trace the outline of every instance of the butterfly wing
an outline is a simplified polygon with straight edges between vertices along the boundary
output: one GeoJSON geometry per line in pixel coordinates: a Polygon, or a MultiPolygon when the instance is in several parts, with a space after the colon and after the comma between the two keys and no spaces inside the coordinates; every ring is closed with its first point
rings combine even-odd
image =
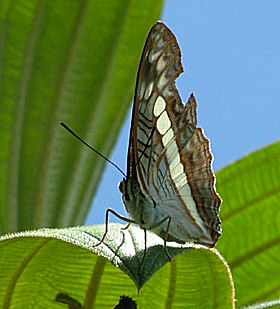
{"type": "Polygon", "coordinates": [[[181,56],[179,47],[175,38],[171,31],[162,23],[158,22],[151,29],[146,41],[143,51],[138,71],[134,98],[128,155],[127,168],[127,176],[133,180],[137,180],[137,174],[143,181],[145,187],[146,176],[142,177],[146,170],[142,166],[148,166],[150,160],[147,156],[148,149],[158,136],[155,130],[156,119],[153,114],[153,110],[156,101],[160,94],[164,94],[163,99],[168,98],[178,100],[182,104],[181,100],[175,85],[175,80],[183,70],[181,63],[181,56]],[[164,70],[168,59],[170,59],[169,68],[168,72],[164,70]],[[170,75],[167,81],[167,73],[170,75]]]}
{"type": "MultiPolygon", "coordinates": [[[[169,238],[182,242],[189,241],[214,245],[220,234],[220,223],[218,212],[221,201],[215,190],[215,180],[212,170],[212,158],[208,140],[204,135],[202,129],[196,127],[197,122],[195,98],[191,95],[187,104],[183,105],[174,81],[183,71],[181,63],[181,53],[176,39],[172,32],[162,23],[158,22],[152,28],[146,41],[138,71],[130,136],[127,169],[128,177],[139,184],[142,192],[147,200],[153,201],[162,215],[171,217],[171,222],[169,230],[169,238]]],[[[161,235],[161,227],[154,231],[161,235]]]]}

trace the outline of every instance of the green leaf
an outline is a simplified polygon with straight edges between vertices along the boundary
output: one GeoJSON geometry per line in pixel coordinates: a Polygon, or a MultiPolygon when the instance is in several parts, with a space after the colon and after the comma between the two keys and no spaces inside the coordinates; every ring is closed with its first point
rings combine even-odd
{"type": "Polygon", "coordinates": [[[2,0],[0,8],[0,134],[0,233],[43,227],[58,227],[82,224],[85,218],[104,166],[105,162],[68,134],[58,123],[62,120],[107,157],[110,153],[132,98],[138,64],[147,33],[159,17],[163,0],[137,0],[125,1],[121,0],[45,1],[2,0]]]}
{"type": "Polygon", "coordinates": [[[175,243],[168,243],[168,252],[173,259],[172,263],[167,262],[167,257],[162,245],[162,239],[152,233],[148,233],[147,253],[142,272],[140,272],[144,248],[143,230],[132,225],[128,230],[121,230],[122,224],[110,224],[109,231],[104,244],[94,248],[93,244],[98,243],[104,232],[104,226],[88,227],[79,227],[63,229],[46,229],[9,235],[1,238],[0,247],[0,273],[6,275],[0,277],[0,302],[4,304],[4,308],[13,307],[22,308],[23,304],[27,308],[62,308],[60,303],[55,301],[57,296],[77,304],[81,304],[86,308],[113,308],[118,302],[121,295],[129,296],[135,300],[140,308],[229,308],[233,307],[234,292],[229,269],[225,261],[215,249],[209,249],[202,246],[182,246],[175,243]]]}
{"type": "Polygon", "coordinates": [[[223,200],[220,214],[222,222],[223,233],[218,243],[217,248],[228,262],[232,271],[235,284],[237,304],[240,307],[268,300],[272,300],[280,297],[280,269],[279,265],[280,247],[280,214],[279,210],[280,192],[280,142],[277,142],[249,155],[248,155],[217,173],[217,189],[223,200]]]}

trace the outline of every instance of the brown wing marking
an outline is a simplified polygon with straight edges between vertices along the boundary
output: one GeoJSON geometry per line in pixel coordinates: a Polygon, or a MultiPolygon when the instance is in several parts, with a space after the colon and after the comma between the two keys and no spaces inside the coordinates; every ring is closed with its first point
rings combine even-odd
{"type": "Polygon", "coordinates": [[[214,242],[216,242],[221,233],[220,222],[221,224],[218,214],[219,208],[221,203],[221,199],[215,190],[215,178],[212,169],[212,159],[213,157],[210,150],[210,141],[205,137],[201,128],[197,128],[192,137],[185,147],[180,150],[182,155],[181,156],[184,169],[188,179],[189,184],[191,188],[193,197],[196,203],[198,212],[208,226],[208,230],[214,242]]]}

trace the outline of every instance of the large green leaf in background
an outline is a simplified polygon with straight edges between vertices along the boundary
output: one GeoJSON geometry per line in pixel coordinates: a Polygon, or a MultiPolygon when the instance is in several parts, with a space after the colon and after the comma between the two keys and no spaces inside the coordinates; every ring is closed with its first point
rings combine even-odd
{"type": "Polygon", "coordinates": [[[104,244],[96,248],[91,247],[103,236],[104,226],[90,227],[79,227],[63,229],[47,229],[30,232],[25,232],[2,238],[0,244],[0,273],[5,273],[0,279],[0,303],[4,304],[4,308],[67,308],[55,301],[56,296],[61,293],[66,294],[88,308],[113,308],[118,302],[120,296],[125,295],[131,297],[137,301],[138,308],[232,308],[234,293],[230,272],[226,263],[215,249],[209,249],[202,246],[181,246],[175,243],[169,244],[168,249],[170,256],[175,258],[171,263],[167,263],[167,258],[162,246],[163,240],[152,233],[148,233],[148,248],[143,269],[139,274],[144,250],[143,231],[138,227],[131,227],[123,232],[120,224],[111,224],[104,244]],[[117,266],[112,265],[109,261],[117,266]]]}
{"type": "Polygon", "coordinates": [[[245,306],[258,302],[280,298],[280,141],[251,154],[228,166],[217,173],[217,189],[223,200],[220,215],[222,221],[223,233],[216,247],[228,262],[232,271],[236,291],[237,307],[245,306]]]}
{"type": "Polygon", "coordinates": [[[30,0],[0,0],[0,7],[0,199],[0,233],[43,227],[58,227],[81,224],[84,220],[105,163],[94,155],[80,143],[76,141],[58,125],[59,121],[64,121],[105,155],[109,154],[131,101],[137,68],[144,42],[150,28],[159,18],[163,0],[135,0],[128,1],[118,0],[71,0],[67,1],[45,0],[40,1],[30,0]]]}

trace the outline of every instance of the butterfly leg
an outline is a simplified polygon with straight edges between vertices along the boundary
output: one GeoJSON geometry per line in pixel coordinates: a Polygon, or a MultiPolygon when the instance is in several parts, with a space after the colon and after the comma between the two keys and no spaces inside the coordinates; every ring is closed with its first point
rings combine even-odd
{"type": "Polygon", "coordinates": [[[171,258],[168,252],[166,244],[168,236],[169,228],[170,228],[171,218],[170,216],[167,216],[151,228],[151,230],[154,229],[159,226],[167,220],[168,220],[166,231],[165,231],[163,239],[164,241],[164,250],[166,254],[169,261],[171,262],[172,259],[171,258]]]}
{"type": "Polygon", "coordinates": [[[109,213],[111,213],[113,214],[120,219],[124,221],[129,223],[127,227],[123,228],[125,229],[128,228],[129,224],[132,223],[136,223],[136,222],[130,219],[124,217],[120,215],[116,212],[113,210],[109,208],[108,210],[107,208],[105,219],[105,231],[101,240],[100,241],[100,242],[93,246],[93,248],[97,247],[103,243],[105,239],[108,232],[109,218],[109,213]]]}
{"type": "Polygon", "coordinates": [[[140,271],[138,272],[142,273],[143,268],[146,255],[147,249],[147,233],[145,227],[144,230],[144,251],[141,263],[140,271]]]}
{"type": "Polygon", "coordinates": [[[169,228],[170,228],[171,218],[170,216],[166,217],[168,218],[168,223],[167,228],[165,233],[164,242],[164,250],[166,254],[169,261],[170,263],[172,259],[171,258],[168,252],[166,244],[168,236],[169,228]]]}
{"type": "Polygon", "coordinates": [[[130,221],[124,228],[121,229],[123,230],[127,230],[129,227],[131,223],[130,221]]]}

